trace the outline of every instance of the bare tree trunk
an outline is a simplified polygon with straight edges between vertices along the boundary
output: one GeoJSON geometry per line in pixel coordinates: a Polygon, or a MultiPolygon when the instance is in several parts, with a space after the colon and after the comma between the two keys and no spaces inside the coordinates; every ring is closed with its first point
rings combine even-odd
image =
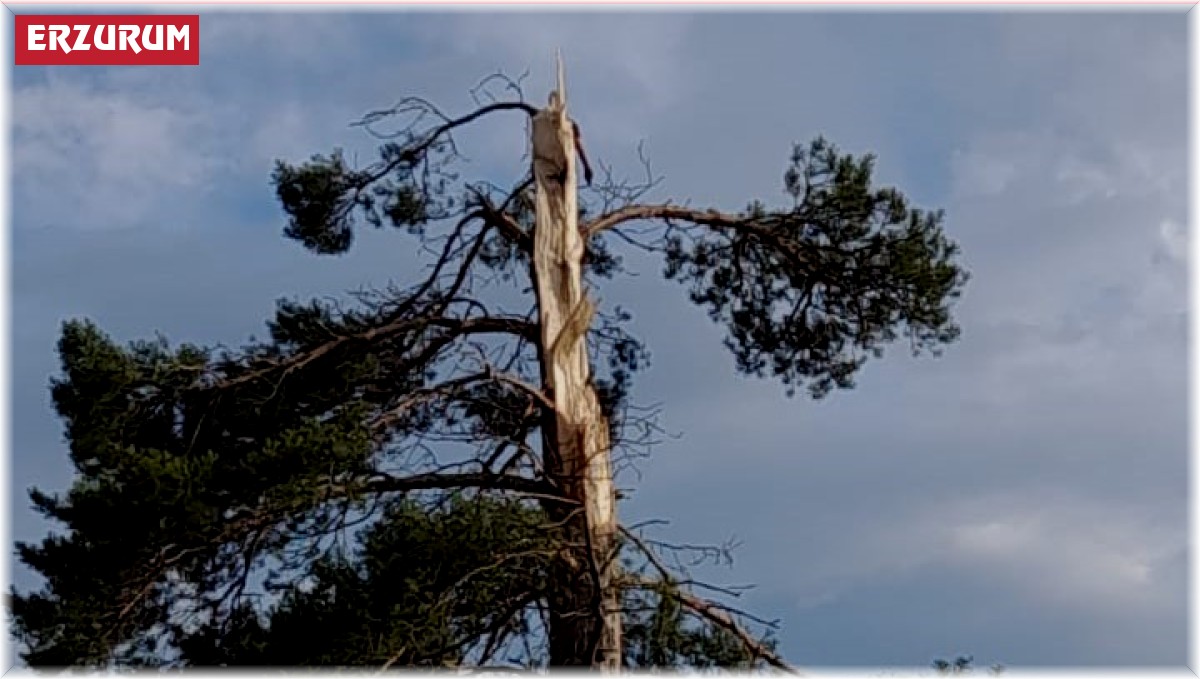
{"type": "Polygon", "coordinates": [[[593,318],[594,304],[582,288],[583,243],[577,227],[578,212],[574,130],[567,114],[562,62],[558,65],[558,86],[547,107],[532,119],[536,212],[533,265],[541,327],[540,355],[544,386],[557,408],[552,422],[547,422],[543,439],[546,470],[581,507],[568,514],[560,505],[556,507],[574,545],[566,556],[569,581],[560,596],[550,603],[550,664],[557,666],[590,666],[617,671],[621,665],[622,632],[619,594],[615,588],[617,564],[614,553],[617,524],[608,428],[591,379],[586,334],[593,318]]]}

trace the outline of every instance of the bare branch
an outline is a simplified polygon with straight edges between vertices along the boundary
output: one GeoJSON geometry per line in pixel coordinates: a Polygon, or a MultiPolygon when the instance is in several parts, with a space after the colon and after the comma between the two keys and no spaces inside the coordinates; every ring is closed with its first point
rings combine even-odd
{"type": "Polygon", "coordinates": [[[671,570],[662,561],[656,552],[639,536],[632,531],[622,526],[619,531],[632,542],[661,576],[661,581],[634,580],[636,585],[653,587],[663,583],[672,587],[683,605],[697,615],[706,619],[734,634],[755,655],[761,657],[774,667],[790,672],[797,672],[780,657],[755,638],[732,617],[732,612],[770,627],[775,626],[772,622],[759,619],[721,604],[701,598],[682,588],[687,585],[701,586],[737,596],[741,593],[693,581],[680,581],[671,570]]]}
{"type": "Polygon", "coordinates": [[[799,674],[799,670],[788,663],[780,656],[752,635],[734,619],[724,607],[681,590],[677,592],[681,603],[695,614],[708,620],[736,636],[751,652],[760,657],[770,665],[785,672],[799,674]]]}
{"type": "MultiPolygon", "coordinates": [[[[459,394],[466,388],[476,384],[494,383],[509,386],[530,397],[534,404],[553,412],[556,408],[554,402],[540,389],[517,376],[496,370],[491,364],[485,362],[480,372],[444,381],[432,386],[413,390],[372,420],[369,425],[377,437],[382,437],[405,414],[420,405],[443,398],[451,398],[459,394]]],[[[504,441],[488,461],[494,463],[495,459],[511,441],[504,441]]],[[[485,463],[485,468],[491,465],[485,463]]]]}
{"type": "Polygon", "coordinates": [[[718,227],[743,227],[748,221],[735,214],[723,213],[716,210],[702,210],[667,204],[661,205],[635,205],[624,207],[600,216],[584,225],[581,229],[588,237],[613,228],[623,223],[631,221],[657,219],[686,221],[694,224],[718,227]]]}
{"type": "Polygon", "coordinates": [[[473,488],[484,490],[497,490],[510,492],[526,497],[551,501],[570,505],[575,503],[564,497],[548,482],[510,474],[470,473],[446,474],[432,473],[400,476],[378,473],[361,484],[334,486],[335,490],[373,494],[438,489],[443,490],[473,488]]]}
{"type": "Polygon", "coordinates": [[[468,190],[472,193],[480,208],[480,214],[487,223],[495,227],[511,241],[527,252],[532,252],[532,240],[530,236],[512,216],[506,212],[508,206],[529,184],[533,180],[527,180],[508,196],[500,208],[493,205],[489,198],[476,188],[469,186],[468,190]]]}
{"type": "Polygon", "coordinates": [[[614,175],[612,168],[602,162],[598,163],[603,178],[590,187],[590,192],[599,198],[598,212],[606,213],[618,208],[633,205],[662,182],[662,176],[655,176],[649,160],[645,154],[643,142],[639,142],[637,149],[638,160],[644,171],[644,180],[617,179],[614,175]]]}
{"type": "Polygon", "coordinates": [[[484,317],[469,319],[418,316],[400,319],[356,333],[341,336],[308,350],[272,362],[263,368],[210,384],[200,385],[196,389],[225,389],[256,380],[280,370],[284,376],[317,360],[342,346],[357,342],[370,342],[409,331],[424,328],[436,328],[448,330],[445,341],[462,336],[476,334],[504,334],[515,335],[525,339],[536,338],[537,326],[522,318],[504,317],[484,317]]]}
{"type": "MultiPolygon", "coordinates": [[[[408,128],[414,127],[427,113],[441,118],[444,122],[426,134],[420,143],[411,149],[414,155],[424,152],[441,137],[456,128],[467,124],[484,116],[498,111],[517,110],[524,112],[531,117],[537,114],[537,108],[523,101],[513,102],[498,102],[483,106],[470,113],[455,119],[450,119],[428,102],[418,97],[407,97],[390,109],[372,112],[353,125],[363,127],[370,131],[370,126],[388,117],[416,112],[419,116],[408,128]]],[[[379,174],[380,178],[399,164],[398,162],[379,174]]],[[[384,139],[389,135],[376,134],[384,139]]]]}
{"type": "Polygon", "coordinates": [[[637,535],[632,531],[622,526],[618,529],[626,537],[638,548],[660,574],[663,579],[669,583],[673,583],[676,579],[673,573],[662,562],[657,554],[637,535]]]}
{"type": "Polygon", "coordinates": [[[496,104],[496,99],[488,89],[493,82],[500,82],[505,89],[514,93],[519,101],[524,102],[524,95],[522,83],[529,75],[529,70],[527,70],[514,79],[501,72],[494,73],[484,78],[474,87],[470,91],[471,98],[479,107],[484,105],[481,96],[496,104]]]}
{"type": "MultiPolygon", "coordinates": [[[[693,614],[710,622],[734,635],[756,658],[761,658],[771,666],[788,673],[800,674],[799,670],[788,663],[778,654],[757,638],[736,620],[734,615],[751,619],[770,627],[772,623],[759,620],[737,609],[705,599],[678,587],[672,587],[672,593],[678,597],[681,604],[693,614]]],[[[657,590],[664,582],[656,580],[631,576],[627,580],[631,586],[657,590]]],[[[670,585],[676,584],[669,578],[665,584],[670,585]]]]}
{"type": "Polygon", "coordinates": [[[581,229],[587,238],[612,229],[623,223],[644,220],[661,220],[670,225],[677,221],[722,230],[731,230],[750,235],[770,245],[778,252],[790,260],[793,265],[799,268],[810,266],[814,261],[814,249],[820,251],[820,247],[806,245],[793,238],[788,238],[776,228],[771,228],[790,218],[798,218],[798,215],[774,215],[762,217],[749,217],[712,210],[701,210],[668,204],[660,205],[637,205],[625,207],[601,216],[585,224],[581,229]]]}

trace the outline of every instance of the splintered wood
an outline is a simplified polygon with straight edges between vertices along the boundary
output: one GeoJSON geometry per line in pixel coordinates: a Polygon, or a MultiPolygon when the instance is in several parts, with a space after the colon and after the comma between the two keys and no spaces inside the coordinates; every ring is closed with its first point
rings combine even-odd
{"type": "Polygon", "coordinates": [[[616,566],[613,554],[617,524],[608,429],[590,375],[586,338],[596,307],[583,289],[582,264],[585,246],[577,227],[578,209],[574,130],[567,113],[564,77],[560,59],[558,66],[558,85],[547,105],[532,120],[533,171],[536,190],[536,213],[533,262],[540,319],[544,377],[557,411],[555,439],[561,478],[566,493],[584,508],[586,538],[590,545],[593,577],[598,578],[600,630],[592,664],[606,670],[620,669],[622,639],[620,603],[615,584],[616,566]]]}

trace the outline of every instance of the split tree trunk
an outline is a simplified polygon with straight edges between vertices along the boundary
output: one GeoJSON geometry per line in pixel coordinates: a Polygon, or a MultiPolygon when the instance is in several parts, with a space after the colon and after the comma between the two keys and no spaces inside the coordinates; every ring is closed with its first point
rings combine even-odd
{"type": "Polygon", "coordinates": [[[543,385],[557,409],[542,428],[545,469],[579,508],[548,507],[566,527],[571,546],[564,556],[568,580],[550,603],[550,663],[555,666],[588,666],[617,671],[621,665],[622,629],[615,554],[616,511],[611,469],[609,431],[591,379],[586,337],[595,308],[583,289],[582,268],[584,245],[579,234],[574,130],[568,117],[561,59],[558,65],[558,86],[547,107],[534,116],[532,124],[536,215],[532,264],[541,325],[540,352],[543,385]]]}

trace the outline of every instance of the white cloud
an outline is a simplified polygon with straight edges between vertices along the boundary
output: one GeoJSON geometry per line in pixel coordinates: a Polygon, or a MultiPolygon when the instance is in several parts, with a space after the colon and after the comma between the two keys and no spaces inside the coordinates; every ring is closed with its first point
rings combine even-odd
{"type": "Polygon", "coordinates": [[[15,191],[18,222],[22,227],[50,224],[80,227],[138,225],[150,218],[162,219],[170,212],[162,209],[185,196],[194,199],[208,188],[214,176],[228,162],[220,155],[214,123],[201,112],[147,101],[127,92],[102,91],[79,80],[51,78],[45,82],[15,89],[13,100],[15,191]]]}
{"type": "Polygon", "coordinates": [[[687,14],[577,14],[551,15],[518,13],[480,14],[456,16],[452,29],[456,39],[445,43],[460,55],[491,62],[487,69],[502,67],[515,71],[514,76],[529,68],[526,96],[539,106],[553,85],[554,52],[561,49],[566,69],[568,97],[586,110],[591,129],[601,128],[605,135],[628,142],[645,134],[645,117],[655,115],[677,100],[691,78],[681,50],[691,19],[687,14]]]}
{"type": "Polygon", "coordinates": [[[992,491],[976,497],[953,496],[929,501],[916,508],[911,503],[882,515],[842,539],[823,545],[821,551],[805,550],[805,567],[792,576],[789,585],[800,607],[823,605],[865,585],[885,585],[923,571],[956,572],[1017,599],[1066,612],[1109,615],[1139,611],[1163,613],[1175,604],[1180,583],[1177,562],[1185,550],[1185,530],[1182,525],[1166,523],[1140,506],[1031,487],[1017,490],[992,491]]]}
{"type": "MultiPolygon", "coordinates": [[[[74,228],[176,228],[196,225],[227,205],[212,192],[237,190],[240,178],[249,174],[260,188],[275,158],[299,159],[365,135],[345,133],[352,117],[346,110],[359,104],[334,94],[307,77],[251,83],[251,76],[214,67],[194,70],[112,69],[84,73],[47,71],[45,79],[13,89],[15,211],[18,227],[63,226],[74,228]],[[314,100],[313,92],[328,94],[314,100]]],[[[253,66],[269,74],[262,59],[281,61],[297,72],[316,73],[315,60],[335,69],[325,49],[349,47],[349,17],[308,14],[261,14],[206,17],[203,36],[210,62],[232,62],[261,51],[253,66]]]]}
{"type": "MultiPolygon", "coordinates": [[[[354,115],[404,94],[423,94],[455,111],[471,105],[464,90],[497,67],[515,75],[532,66],[526,94],[538,102],[549,87],[553,49],[563,48],[572,95],[589,139],[608,138],[595,155],[615,156],[652,130],[655,159],[675,163],[671,189],[707,199],[776,189],[778,143],[823,130],[852,147],[880,150],[883,162],[911,152],[914,183],[942,190],[922,163],[941,169],[940,142],[958,143],[947,202],[949,227],[975,276],[959,309],[966,335],[941,361],[909,365],[898,350],[864,370],[860,389],[820,403],[782,400],[777,383],[732,380],[732,362],[716,328],[673,287],[657,290],[647,275],[630,283],[639,336],[649,340],[656,360],[636,399],[668,401],[667,428],[687,435],[657,450],[639,496],[672,498],[655,513],[692,522],[697,543],[754,530],[736,577],[790,593],[805,606],[876,586],[903,599],[905,575],[932,573],[980,578],[1017,605],[1052,604],[1109,630],[1131,610],[1160,611],[1184,590],[1178,563],[1184,543],[1182,512],[1154,511],[1181,504],[1169,483],[1184,458],[1171,426],[1183,383],[1186,244],[1183,129],[1169,92],[1180,87],[1181,44],[1155,41],[1155,33],[1095,36],[1032,15],[1014,20],[1007,52],[993,50],[995,18],[965,19],[952,43],[877,42],[893,25],[818,17],[711,22],[698,40],[684,14],[587,15],[471,14],[419,20],[431,38],[401,34],[403,57],[361,36],[406,26],[411,15],[386,14],[342,35],[338,15],[205,19],[205,51],[221,68],[184,73],[129,69],[94,80],[54,79],[16,91],[14,164],[20,223],[135,224],[182,214],[233,166],[265,193],[264,163],[277,156],[296,158],[360,138],[344,126],[354,115]],[[754,93],[764,98],[753,122],[738,126],[754,93]],[[252,74],[236,65],[261,53],[270,63],[252,74]],[[958,495],[963,478],[985,489],[979,498],[958,495]],[[857,41],[844,60],[829,63],[827,54],[857,41]],[[948,43],[964,52],[941,71],[948,43]],[[1028,486],[1050,476],[1061,493],[1028,486]],[[1123,486],[1123,498],[1106,496],[1105,484],[1123,486]],[[915,134],[899,122],[920,119],[915,134]]],[[[109,312],[107,324],[153,329],[181,310],[179,289],[150,290],[120,274],[219,260],[162,235],[161,247],[112,254],[87,295],[51,269],[72,261],[95,268],[95,254],[77,242],[71,259],[47,246],[22,284],[40,296],[26,307],[44,315],[109,312]],[[145,297],[131,307],[126,287],[145,297]]],[[[343,286],[320,273],[337,264],[300,258],[289,249],[239,253],[272,272],[260,293],[247,293],[240,278],[218,277],[189,294],[260,302],[238,318],[258,319],[275,291],[335,292],[343,286]]],[[[211,339],[236,339],[243,331],[224,307],[201,319],[191,310],[175,321],[211,339]]],[[[511,152],[523,140],[482,130],[466,151],[511,152]]],[[[388,242],[375,250],[376,269],[345,262],[359,278],[396,270],[388,242]]],[[[226,195],[204,205],[206,215],[242,207],[226,195]]],[[[1086,658],[1097,652],[1068,641],[1058,653],[1086,658]]],[[[1166,622],[1141,632],[1161,639],[1166,622]]],[[[948,610],[959,591],[944,592],[948,610]]]]}
{"type": "Polygon", "coordinates": [[[1183,225],[1171,219],[1164,219],[1159,225],[1159,235],[1162,252],[1169,260],[1176,262],[1185,262],[1188,253],[1187,232],[1183,225]]]}
{"type": "Polygon", "coordinates": [[[957,189],[967,195],[994,195],[1003,193],[1017,176],[1017,167],[1012,163],[996,156],[983,153],[965,153],[957,152],[952,162],[955,168],[955,176],[959,185],[957,189]]]}
{"type": "Polygon", "coordinates": [[[1156,372],[1171,380],[1184,354],[1183,320],[1188,298],[1182,220],[1186,210],[1182,152],[1134,130],[1106,139],[1078,137],[1052,118],[1030,129],[979,133],[957,156],[949,213],[974,274],[962,307],[968,334],[986,335],[989,349],[976,369],[990,399],[1019,407],[1049,385],[1085,393],[1110,389],[1142,372],[1156,372]]]}
{"type": "Polygon", "coordinates": [[[1155,609],[1169,606],[1177,585],[1168,569],[1185,549],[1185,531],[1181,525],[1170,525],[1145,514],[1143,508],[1089,498],[1036,491],[1022,494],[1011,494],[937,507],[918,529],[932,536],[941,558],[961,565],[1029,598],[1046,604],[1109,612],[1135,607],[1155,609]]]}
{"type": "MultiPolygon", "coordinates": [[[[951,168],[947,229],[962,243],[965,261],[974,276],[958,309],[965,336],[939,363],[907,364],[895,355],[864,370],[861,389],[818,405],[782,401],[773,385],[726,384],[719,400],[688,384],[694,400],[669,401],[674,412],[684,403],[698,408],[669,479],[702,477],[701,464],[754,478],[738,483],[752,514],[779,517],[757,533],[755,548],[786,565],[782,580],[800,607],[816,606],[866,591],[893,594],[923,575],[960,577],[996,591],[995,599],[1012,602],[1010,615],[1047,606],[1055,614],[1114,630],[1135,613],[1152,622],[1133,645],[1173,630],[1184,583],[1182,565],[1186,543],[1182,490],[1171,482],[1182,474],[1186,291],[1186,203],[1184,122],[1171,97],[1182,84],[1173,61],[1151,60],[1167,70],[1146,80],[1131,67],[1108,71],[1119,51],[1094,64],[1093,47],[1055,30],[1029,32],[1034,44],[1012,68],[1004,53],[988,57],[1014,86],[985,96],[1012,99],[1022,116],[1006,112],[965,124],[951,168]],[[1043,93],[1037,90],[1051,66],[1065,86],[1043,93]],[[769,501],[755,485],[768,485],[782,497],[769,501]],[[1127,96],[1120,84],[1137,80],[1138,97],[1127,96]],[[1067,59],[1053,42],[1074,39],[1067,59]],[[978,497],[963,497],[965,485],[975,486],[978,497]],[[694,448],[715,450],[700,461],[694,448]],[[743,471],[755,464],[771,471],[743,471]]],[[[945,98],[978,103],[978,73],[973,82],[946,82],[945,98]]],[[[944,596],[949,619],[959,583],[950,583],[944,596]]],[[[1015,40],[1013,54],[1029,47],[1015,40]]]]}
{"type": "MultiPolygon", "coordinates": [[[[548,90],[554,38],[563,38],[571,81],[581,95],[602,89],[585,85],[602,77],[617,99],[586,106],[589,137],[611,134],[614,120],[636,127],[640,116],[632,105],[653,108],[665,101],[678,74],[671,56],[686,21],[595,17],[606,29],[600,33],[567,18],[535,17],[535,27],[521,14],[420,16],[422,26],[458,36],[427,56],[426,38],[405,35],[406,46],[397,62],[387,63],[365,49],[362,15],[315,13],[216,14],[204,20],[204,50],[210,69],[173,73],[151,69],[114,69],[87,74],[53,74],[46,80],[14,90],[14,167],[18,167],[17,220],[22,227],[51,224],[83,228],[166,226],[187,206],[189,216],[222,205],[206,193],[229,176],[249,176],[261,182],[277,157],[296,160],[340,146],[366,163],[374,156],[375,142],[347,125],[366,111],[390,103],[396,96],[418,94],[456,110],[478,78],[500,66],[519,69],[532,65],[545,82],[529,82],[529,96],[548,90]],[[245,70],[222,71],[241,59],[253,60],[245,70]],[[617,36],[618,46],[593,38],[599,34],[617,36]],[[295,77],[277,77],[282,70],[295,77]],[[438,75],[450,69],[454,77],[438,75]]],[[[490,134],[483,128],[462,132],[470,157],[487,162],[500,150],[518,163],[521,137],[490,134]]],[[[383,14],[367,31],[413,30],[403,14],[383,14]]]]}
{"type": "Polygon", "coordinates": [[[354,14],[323,11],[312,12],[296,11],[287,11],[247,13],[233,12],[207,15],[202,26],[202,53],[221,56],[240,55],[260,61],[268,60],[290,63],[299,67],[331,64],[331,54],[345,60],[348,53],[362,46],[356,35],[354,14]]]}

